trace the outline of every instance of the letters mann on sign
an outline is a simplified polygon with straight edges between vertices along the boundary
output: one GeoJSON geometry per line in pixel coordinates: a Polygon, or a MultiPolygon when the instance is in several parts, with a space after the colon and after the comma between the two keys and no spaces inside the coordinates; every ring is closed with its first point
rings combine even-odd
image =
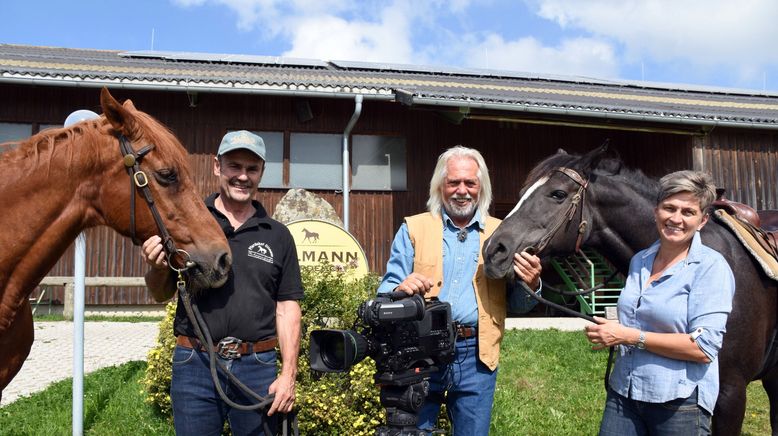
{"type": "Polygon", "coordinates": [[[324,262],[353,271],[358,276],[362,276],[368,273],[367,259],[361,246],[353,236],[338,225],[326,221],[325,220],[300,220],[288,223],[287,225],[295,241],[299,261],[300,265],[316,266],[324,262]]]}

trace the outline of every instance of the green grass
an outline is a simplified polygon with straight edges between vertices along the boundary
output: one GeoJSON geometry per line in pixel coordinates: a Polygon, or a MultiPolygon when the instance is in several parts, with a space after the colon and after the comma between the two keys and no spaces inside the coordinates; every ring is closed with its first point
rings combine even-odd
{"type": "MultiPolygon", "coordinates": [[[[157,316],[140,315],[134,316],[125,316],[119,315],[115,316],[107,315],[91,315],[89,316],[85,316],[85,321],[100,321],[123,322],[159,322],[163,319],[163,315],[157,316]]],[[[60,314],[43,314],[39,315],[34,315],[34,322],[43,321],[47,322],[54,321],[65,321],[64,317],[60,314]]]]}
{"type": "MultiPolygon", "coordinates": [[[[593,352],[581,332],[537,331],[507,331],[503,345],[490,436],[534,435],[592,435],[597,433],[605,397],[603,379],[607,351],[593,352]]],[[[141,382],[146,365],[142,362],[131,362],[121,366],[106,368],[85,376],[84,435],[173,435],[172,423],[144,402],[145,395],[141,382]]],[[[56,383],[42,392],[18,400],[0,410],[0,435],[71,435],[71,379],[56,383]]],[[[748,436],[770,434],[768,400],[759,382],[749,385],[746,417],[742,434],[748,436]]]]}
{"type": "MultiPolygon", "coordinates": [[[[583,334],[579,332],[521,330],[507,332],[502,346],[490,435],[597,435],[605,397],[603,378],[608,351],[592,351],[583,334]]],[[[742,435],[759,435],[770,434],[769,413],[769,401],[759,381],[749,385],[746,415],[742,435]]]]}
{"type": "MultiPolygon", "coordinates": [[[[172,424],[150,406],[144,403],[145,393],[140,385],[146,366],[145,362],[136,362],[105,368],[85,376],[84,393],[84,416],[83,427],[85,435],[174,435],[172,424]]],[[[54,384],[42,392],[22,398],[0,409],[0,435],[6,436],[49,435],[67,435],[72,433],[72,379],[67,379],[54,384]]]]}

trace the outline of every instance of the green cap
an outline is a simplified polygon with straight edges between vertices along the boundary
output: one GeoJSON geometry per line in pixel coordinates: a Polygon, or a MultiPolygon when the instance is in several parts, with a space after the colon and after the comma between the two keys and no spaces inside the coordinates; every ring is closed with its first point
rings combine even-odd
{"type": "Polygon", "coordinates": [[[227,133],[222,140],[217,153],[217,156],[221,156],[229,152],[240,149],[248,150],[256,155],[264,161],[265,159],[266,148],[263,140],[260,136],[245,130],[240,130],[227,133]]]}

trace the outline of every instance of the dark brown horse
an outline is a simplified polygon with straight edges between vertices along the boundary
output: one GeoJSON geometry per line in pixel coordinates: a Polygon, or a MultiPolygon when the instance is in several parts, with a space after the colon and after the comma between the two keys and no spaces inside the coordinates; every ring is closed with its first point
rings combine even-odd
{"type": "MultiPolygon", "coordinates": [[[[494,278],[510,276],[512,253],[531,247],[540,248],[542,257],[572,254],[579,243],[595,248],[613,262],[621,272],[626,273],[632,256],[658,239],[653,217],[653,210],[659,189],[658,182],[647,177],[639,171],[625,168],[619,159],[604,158],[605,149],[601,148],[582,156],[572,156],[561,151],[538,164],[529,175],[518,204],[485,244],[484,255],[487,275],[494,278]],[[560,168],[570,168],[583,178],[578,181],[564,172],[560,168]],[[557,221],[561,223],[556,232],[546,239],[557,221]],[[578,207],[571,207],[578,193],[578,207]],[[579,234],[582,220],[587,223],[579,234]]],[[[728,261],[735,275],[737,287],[722,349],[718,355],[720,371],[720,392],[714,413],[714,435],[739,435],[744,415],[746,400],[746,386],[753,380],[761,378],[771,404],[770,417],[774,435],[778,434],[776,415],[778,411],[778,372],[773,361],[766,356],[775,335],[778,298],[778,284],[765,276],[734,236],[712,218],[701,232],[703,244],[719,251],[728,261]]]]}
{"type": "Polygon", "coordinates": [[[120,149],[119,136],[124,135],[135,152],[153,143],[153,148],[143,157],[140,167],[148,177],[151,194],[176,247],[187,251],[195,265],[188,271],[190,283],[202,289],[221,285],[226,280],[231,258],[224,234],[205,206],[192,180],[185,150],[171,132],[150,116],[137,110],[128,99],[122,106],[104,88],[100,97],[104,115],[97,119],[80,123],[68,128],[46,130],[21,143],[14,149],[0,154],[0,195],[3,211],[0,215],[0,319],[0,394],[20,369],[30,350],[33,340],[32,316],[28,296],[83,229],[106,224],[127,237],[131,232],[130,196],[135,194],[134,232],[141,241],[160,232],[142,195],[133,191],[120,149]]]}

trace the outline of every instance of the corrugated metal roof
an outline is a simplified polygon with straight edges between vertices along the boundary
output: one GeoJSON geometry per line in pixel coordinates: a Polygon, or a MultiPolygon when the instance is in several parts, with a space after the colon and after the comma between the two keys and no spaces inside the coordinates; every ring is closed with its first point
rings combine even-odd
{"type": "Polygon", "coordinates": [[[480,108],[657,122],[685,123],[695,125],[720,125],[778,129],[778,94],[743,90],[528,74],[515,72],[342,61],[327,62],[319,60],[241,55],[148,51],[128,52],[0,44],[0,81],[68,86],[109,86],[249,93],[282,93],[345,97],[362,94],[367,98],[395,99],[396,93],[402,93],[405,104],[447,106],[457,108],[480,108]]]}

